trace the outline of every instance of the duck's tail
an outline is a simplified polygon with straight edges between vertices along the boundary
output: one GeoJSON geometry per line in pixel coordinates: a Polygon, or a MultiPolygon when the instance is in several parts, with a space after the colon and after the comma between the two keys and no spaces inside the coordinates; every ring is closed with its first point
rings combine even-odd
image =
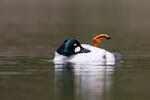
{"type": "Polygon", "coordinates": [[[111,51],[110,51],[113,55],[114,53],[115,59],[116,61],[121,59],[122,57],[121,53],[115,50],[111,51]]]}

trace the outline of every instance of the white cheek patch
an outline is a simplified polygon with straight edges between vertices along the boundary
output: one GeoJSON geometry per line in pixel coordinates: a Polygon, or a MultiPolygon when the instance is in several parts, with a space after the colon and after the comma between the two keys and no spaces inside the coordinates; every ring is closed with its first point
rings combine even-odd
{"type": "Polygon", "coordinates": [[[80,46],[76,47],[74,51],[75,51],[76,54],[78,52],[82,49],[79,47],[80,46]]]}

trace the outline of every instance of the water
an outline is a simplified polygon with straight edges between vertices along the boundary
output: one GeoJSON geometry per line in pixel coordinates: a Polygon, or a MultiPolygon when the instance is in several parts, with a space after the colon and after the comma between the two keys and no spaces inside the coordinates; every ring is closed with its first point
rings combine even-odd
{"type": "Polygon", "coordinates": [[[55,65],[47,61],[48,58],[42,57],[33,57],[19,56],[17,57],[0,57],[1,61],[0,66],[0,77],[1,83],[0,81],[1,92],[0,97],[4,100],[9,100],[9,99],[13,100],[20,99],[25,100],[30,98],[39,100],[43,99],[48,100],[71,100],[69,99],[76,100],[97,100],[101,99],[106,100],[135,99],[140,100],[149,98],[149,81],[150,83],[149,77],[150,71],[149,66],[150,62],[149,61],[150,57],[137,56],[135,57],[125,57],[123,61],[120,65],[112,66],[102,66],[96,65],[98,66],[84,65],[55,65]]]}
{"type": "Polygon", "coordinates": [[[74,100],[149,100],[150,98],[150,56],[149,27],[150,21],[149,19],[150,15],[148,10],[149,8],[149,1],[129,1],[131,0],[123,1],[118,0],[110,1],[105,1],[93,0],[96,2],[80,0],[75,1],[65,0],[45,1],[47,0],[39,1],[31,0],[27,2],[23,0],[22,1],[10,0],[2,0],[0,3],[0,14],[1,12],[0,21],[0,93],[1,100],[74,100]],[[81,43],[92,44],[91,39],[101,32],[109,32],[112,37],[112,40],[104,40],[99,47],[109,50],[117,50],[121,52],[123,56],[121,63],[113,66],[99,65],[95,66],[86,64],[78,65],[69,64],[63,65],[55,65],[51,62],[48,61],[54,57],[54,53],[58,47],[65,39],[70,37],[77,38],[81,43]]]}

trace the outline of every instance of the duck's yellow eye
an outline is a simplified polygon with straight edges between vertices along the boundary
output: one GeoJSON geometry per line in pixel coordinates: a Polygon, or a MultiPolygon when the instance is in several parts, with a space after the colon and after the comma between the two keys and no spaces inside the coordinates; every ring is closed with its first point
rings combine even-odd
{"type": "Polygon", "coordinates": [[[74,42],[74,46],[77,46],[76,42],[75,44],[74,42]]]}

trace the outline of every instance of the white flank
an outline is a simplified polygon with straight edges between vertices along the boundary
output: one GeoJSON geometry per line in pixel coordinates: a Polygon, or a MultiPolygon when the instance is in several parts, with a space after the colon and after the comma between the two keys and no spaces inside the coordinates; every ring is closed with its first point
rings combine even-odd
{"type": "MultiPolygon", "coordinates": [[[[80,53],[73,55],[69,57],[67,57],[60,55],[56,53],[55,54],[54,63],[61,62],[61,63],[66,62],[77,63],[86,64],[84,63],[91,64],[101,64],[114,65],[115,63],[115,58],[113,54],[108,51],[107,51],[103,49],[92,46],[91,45],[81,44],[83,48],[90,50],[92,52],[84,53],[80,53]]],[[[79,50],[78,46],[75,51],[76,52],[80,51],[79,50]]]]}

